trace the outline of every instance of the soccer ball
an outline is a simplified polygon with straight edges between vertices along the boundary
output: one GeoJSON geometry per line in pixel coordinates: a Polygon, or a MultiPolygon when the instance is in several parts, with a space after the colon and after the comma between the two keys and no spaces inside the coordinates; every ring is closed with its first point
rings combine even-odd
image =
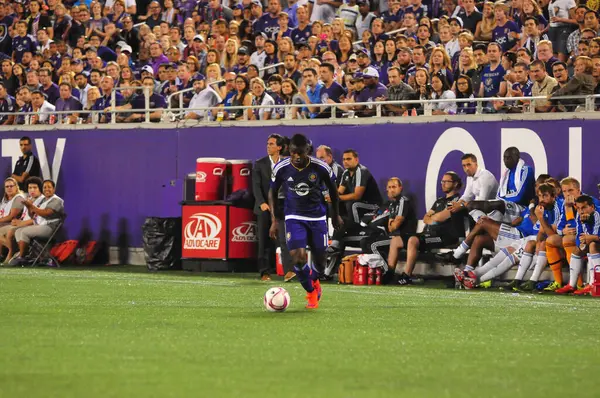
{"type": "Polygon", "coordinates": [[[280,287],[273,287],[266,292],[264,296],[264,305],[267,310],[273,312],[282,312],[286,310],[289,305],[291,301],[290,295],[284,288],[280,287]]]}

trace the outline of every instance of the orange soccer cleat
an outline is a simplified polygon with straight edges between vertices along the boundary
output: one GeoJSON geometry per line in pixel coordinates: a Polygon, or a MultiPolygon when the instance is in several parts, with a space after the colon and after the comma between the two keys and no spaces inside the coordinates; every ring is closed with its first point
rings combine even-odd
{"type": "Polygon", "coordinates": [[[568,284],[564,286],[563,287],[556,290],[555,291],[556,294],[567,294],[575,292],[576,289],[570,285],[568,284]]]}
{"type": "Polygon", "coordinates": [[[590,295],[592,290],[592,286],[590,285],[588,285],[584,287],[575,291],[573,294],[576,295],[581,296],[586,295],[590,295]]]}
{"type": "Polygon", "coordinates": [[[313,280],[313,286],[315,290],[316,292],[317,290],[317,296],[319,301],[320,301],[322,294],[322,288],[319,280],[315,280],[314,282],[313,280]]]}
{"type": "Polygon", "coordinates": [[[311,292],[307,292],[306,297],[307,303],[306,308],[309,309],[317,309],[319,305],[319,303],[318,292],[316,288],[311,292]]]}

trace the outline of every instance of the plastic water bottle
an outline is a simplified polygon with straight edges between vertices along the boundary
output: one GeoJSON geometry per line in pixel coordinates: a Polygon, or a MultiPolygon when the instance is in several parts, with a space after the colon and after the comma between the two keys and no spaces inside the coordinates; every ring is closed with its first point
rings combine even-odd
{"type": "Polygon", "coordinates": [[[212,112],[211,110],[208,110],[206,114],[207,116],[207,120],[209,121],[213,121],[213,117],[212,112]]]}

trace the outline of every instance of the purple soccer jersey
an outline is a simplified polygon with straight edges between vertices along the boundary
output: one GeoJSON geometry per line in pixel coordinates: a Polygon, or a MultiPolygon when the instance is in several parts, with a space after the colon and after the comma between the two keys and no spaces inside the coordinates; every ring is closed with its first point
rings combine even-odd
{"type": "Polygon", "coordinates": [[[323,195],[324,180],[329,179],[335,187],[335,176],[332,170],[325,162],[310,156],[308,165],[301,170],[292,165],[290,158],[281,161],[274,168],[274,180],[271,184],[272,190],[278,190],[282,186],[285,193],[284,208],[287,244],[290,250],[304,248],[309,244],[314,251],[321,252],[327,247],[327,225],[326,218],[327,208],[323,195]]]}

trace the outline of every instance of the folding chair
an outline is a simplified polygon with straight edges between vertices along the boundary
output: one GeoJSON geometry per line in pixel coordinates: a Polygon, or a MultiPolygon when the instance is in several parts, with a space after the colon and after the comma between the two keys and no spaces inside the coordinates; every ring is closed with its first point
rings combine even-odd
{"type": "Polygon", "coordinates": [[[57,226],[49,238],[45,239],[36,238],[32,239],[28,255],[27,257],[30,258],[36,257],[30,265],[32,267],[36,266],[39,262],[50,259],[56,264],[56,267],[60,267],[60,263],[58,261],[55,257],[51,255],[50,251],[53,246],[55,236],[62,227],[64,223],[67,215],[63,213],[60,218],[57,226]]]}

